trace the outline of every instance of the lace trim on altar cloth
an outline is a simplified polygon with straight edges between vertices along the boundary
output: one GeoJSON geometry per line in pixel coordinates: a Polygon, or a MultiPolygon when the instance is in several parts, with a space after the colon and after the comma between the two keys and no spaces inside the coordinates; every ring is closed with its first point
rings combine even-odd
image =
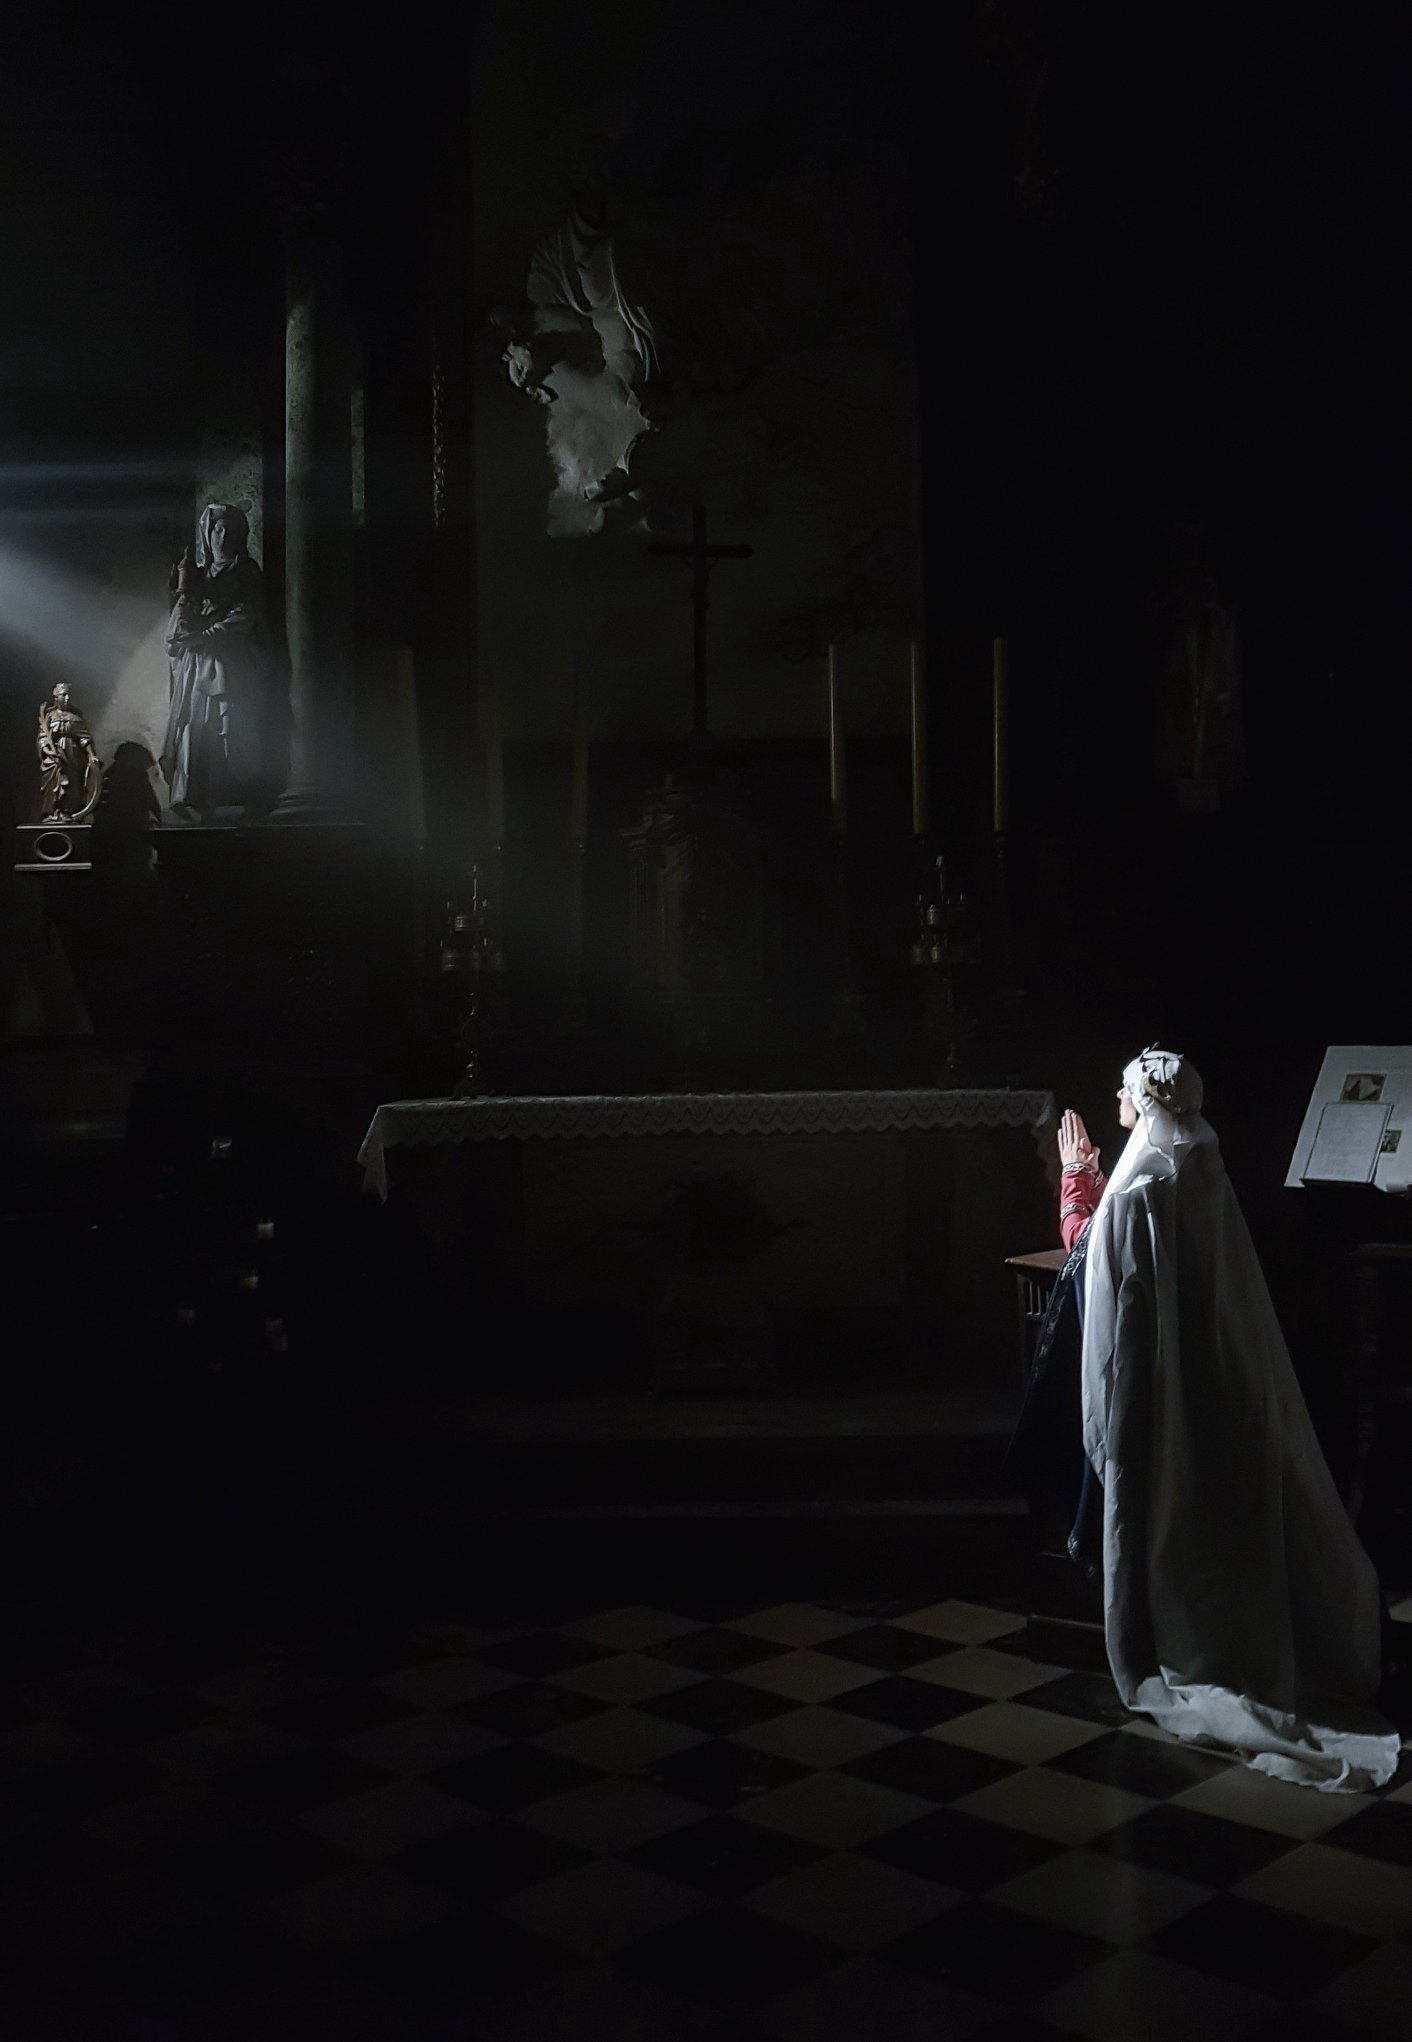
{"type": "Polygon", "coordinates": [[[401,1145],[441,1145],[490,1140],[605,1139],[677,1135],[850,1134],[976,1128],[1028,1128],[1043,1138],[1045,1154],[1055,1113],[1053,1094],[1045,1090],[956,1089],[496,1097],[392,1101],[377,1108],[359,1153],[366,1188],[387,1198],[386,1151],[401,1145]]]}

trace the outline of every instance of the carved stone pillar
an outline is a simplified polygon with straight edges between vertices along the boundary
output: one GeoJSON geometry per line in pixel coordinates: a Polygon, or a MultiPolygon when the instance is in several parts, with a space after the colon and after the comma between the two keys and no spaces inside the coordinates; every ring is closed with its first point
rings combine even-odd
{"type": "Polygon", "coordinates": [[[289,776],[276,813],[291,819],[348,814],[351,798],[353,527],[351,346],[343,304],[338,246],[321,222],[305,220],[290,230],[286,258],[285,366],[285,526],[286,624],[292,686],[289,776]]]}

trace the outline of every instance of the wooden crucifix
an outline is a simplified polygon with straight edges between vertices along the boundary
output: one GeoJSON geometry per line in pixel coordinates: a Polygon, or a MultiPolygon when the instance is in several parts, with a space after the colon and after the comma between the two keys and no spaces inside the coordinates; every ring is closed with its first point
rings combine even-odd
{"type": "Polygon", "coordinates": [[[709,600],[709,576],[721,559],[750,557],[754,549],[748,545],[708,544],[706,532],[707,513],[705,507],[698,505],[693,508],[691,543],[653,542],[651,553],[683,559],[691,567],[694,626],[693,657],[693,737],[699,740],[708,737],[708,697],[707,620],[709,600]]]}

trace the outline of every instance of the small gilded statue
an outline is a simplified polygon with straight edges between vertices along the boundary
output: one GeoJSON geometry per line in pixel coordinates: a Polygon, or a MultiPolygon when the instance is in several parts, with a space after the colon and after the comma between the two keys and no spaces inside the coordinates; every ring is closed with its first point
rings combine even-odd
{"type": "Polygon", "coordinates": [[[71,825],[86,820],[96,808],[102,783],[102,769],[85,719],[73,705],[68,684],[60,681],[39,711],[36,747],[40,768],[40,821],[71,825]]]}

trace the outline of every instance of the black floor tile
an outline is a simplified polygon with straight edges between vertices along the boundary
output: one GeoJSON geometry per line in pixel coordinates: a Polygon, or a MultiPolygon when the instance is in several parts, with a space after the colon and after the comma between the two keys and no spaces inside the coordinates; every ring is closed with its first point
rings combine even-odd
{"type": "Polygon", "coordinates": [[[714,1740],[641,1767],[641,1774],[667,1791],[716,1810],[731,1808],[804,1777],[811,1769],[782,1757],[724,1740],[714,1740]]]}
{"type": "Polygon", "coordinates": [[[1112,1954],[1110,1946],[1094,1938],[999,1906],[983,1898],[972,1898],[874,1953],[883,1961],[901,1964],[966,1990],[1006,2001],[1028,2001],[1112,1954]]]}
{"type": "Polygon", "coordinates": [[[785,1833],[718,1814],[650,1841],[625,1855],[648,1869],[723,1898],[742,1895],[827,1854],[817,1847],[785,1833]]]}
{"type": "Polygon", "coordinates": [[[600,1771],[534,1745],[510,1745],[432,1771],[424,1776],[427,1785],[489,1809],[505,1811],[516,1809],[601,1778],[600,1771]]]}
{"type": "Polygon", "coordinates": [[[144,1760],[126,1753],[47,1768],[7,1780],[4,1791],[7,1814],[11,1819],[39,1816],[58,1818],[139,1799],[166,1783],[166,1776],[144,1760]]]}
{"type": "Polygon", "coordinates": [[[951,1649],[944,1641],[883,1622],[827,1642],[821,1649],[838,1658],[890,1672],[904,1672],[951,1649]]]}
{"type": "Polygon", "coordinates": [[[397,1721],[417,1712],[414,1707],[372,1688],[355,1683],[318,1694],[299,1698],[262,1710],[263,1719],[316,1742],[330,1742],[397,1721]]]}
{"type": "Polygon", "coordinates": [[[43,1818],[32,1818],[25,1822],[0,1822],[0,1902],[11,1905],[39,1898],[66,1885],[92,1881],[106,1875],[117,1876],[111,1854],[97,1842],[43,1818]]]}
{"type": "Polygon", "coordinates": [[[289,1823],[261,1823],[247,1825],[221,1825],[206,1834],[192,1837],[176,1849],[158,1854],[156,1862],[164,1877],[176,1886],[219,1901],[261,1898],[320,1878],[359,1862],[348,1852],[289,1823]]]}
{"type": "Polygon", "coordinates": [[[860,1853],[977,1895],[1054,1857],[1066,1847],[1052,1841],[941,1806],[937,1811],[857,1847],[860,1853]]]}
{"type": "Polygon", "coordinates": [[[1358,1811],[1346,1821],[1323,1834],[1320,1842],[1412,1869],[1412,1804],[1379,1800],[1358,1811]]]}
{"type": "Polygon", "coordinates": [[[1030,1659],[1042,1665],[1057,1665],[1076,1671],[1090,1672],[1108,1679],[1109,1665],[1102,1627],[1057,1622],[1047,1618],[1034,1617],[1022,1629],[991,1641],[991,1649],[1030,1659]]]}
{"type": "Polygon", "coordinates": [[[1003,2017],[996,2023],[986,2025],[983,2031],[984,2042],[1076,2042],[1073,2029],[1061,2029],[1036,2017],[1021,2013],[1003,2017]]]}
{"type": "Polygon", "coordinates": [[[798,1702],[744,1682],[714,1677],[637,1704],[648,1712],[716,1736],[729,1735],[799,1708],[798,1702]]]}
{"type": "MultiPolygon", "coordinates": [[[[458,2026],[443,2032],[475,2035],[474,2026],[464,2027],[465,2008],[495,2001],[582,1967],[581,1961],[560,1945],[536,1935],[499,1914],[468,1912],[391,1942],[364,1949],[351,1969],[394,1998],[404,2010],[420,2001],[451,2002],[457,2008],[458,2026]]],[[[404,2033],[417,2034],[410,2022],[404,2033]]]]}
{"type": "Polygon", "coordinates": [[[924,1736],[914,1736],[866,1755],[838,1769],[863,1779],[941,1803],[978,1790],[1020,1769],[1010,1762],[924,1736]]]}
{"type": "Polygon", "coordinates": [[[648,1656],[707,1675],[723,1676],[782,1655],[791,1648],[774,1641],[723,1628],[709,1627],[644,1648],[648,1656]]]}
{"type": "Polygon", "coordinates": [[[276,1809],[309,1809],[388,1783],[394,1776],[386,1770],[339,1751],[314,1748],[239,1766],[218,1776],[221,1793],[276,1809]]]}
{"type": "Polygon", "coordinates": [[[887,1677],[833,1698],[828,1706],[871,1721],[882,1722],[896,1728],[919,1732],[984,1706],[984,1698],[900,1674],[887,1677]]]}
{"type": "Polygon", "coordinates": [[[1096,1739],[1048,1761],[1051,1769],[1133,1792],[1155,1800],[1166,1799],[1229,1769],[1230,1759],[1187,1745],[1166,1744],[1116,1730],[1107,1737],[1096,1739]]]}
{"type": "Polygon", "coordinates": [[[1094,1839],[1089,1847],[1213,1887],[1228,1887],[1295,1848],[1297,1840],[1185,1808],[1166,1806],[1144,1811],[1132,1820],[1094,1839]]]}
{"type": "Polygon", "coordinates": [[[1335,2020],[1322,2010],[1296,2007],[1285,2010],[1249,2033],[1243,2042],[1370,2042],[1369,2031],[1335,2020]]]}
{"type": "Polygon", "coordinates": [[[1228,1893],[1220,1893],[1150,1938],[1145,1946],[1170,1959],[1275,1998],[1297,2001],[1309,1996],[1376,1947],[1372,1941],[1347,1930],[1289,1914],[1228,1893]]]}
{"type": "Polygon", "coordinates": [[[820,1606],[847,1616],[872,1619],[878,1623],[893,1622],[901,1618],[913,1615],[919,1610],[928,1606],[914,1597],[899,1597],[868,1599],[840,1599],[833,1597],[821,1599],[820,1606]]]}
{"type": "Polygon", "coordinates": [[[388,1637],[351,1633],[326,1639],[299,1655],[299,1663],[313,1672],[336,1680],[353,1681],[374,1681],[426,1663],[428,1655],[425,1649],[413,1645],[402,1636],[388,1637]]]}
{"type": "Polygon", "coordinates": [[[488,1903],[586,1862],[590,1853],[510,1820],[500,1818],[411,1846],[397,1855],[395,1865],[415,1881],[447,1891],[469,1903],[488,1903]]]}
{"type": "Polygon", "coordinates": [[[546,1681],[532,1680],[451,1706],[446,1713],[506,1736],[527,1738],[543,1734],[606,1711],[610,1704],[546,1681]]]}
{"type": "Polygon", "coordinates": [[[1132,1713],[1122,1704],[1110,1677],[1102,1673],[1074,1672],[1039,1687],[1026,1691],[1020,1699],[1027,1705],[1115,1728],[1132,1720],[1132,1713]]]}
{"type": "Polygon", "coordinates": [[[475,1655],[477,1659],[508,1672],[520,1674],[527,1678],[540,1678],[618,1655],[612,1649],[552,1630],[538,1630],[522,1634],[485,1647],[475,1655]]]}
{"type": "Polygon", "coordinates": [[[838,1953],[830,1944],[727,1903],[709,1912],[650,1935],[620,1955],[620,1966],[667,1989],[713,2005],[753,2004],[781,1992],[838,1962],[838,1953]]]}
{"type": "Polygon", "coordinates": [[[177,1690],[170,1689],[151,1694],[129,1697],[86,1711],[73,1719],[80,1729],[119,1745],[129,1745],[165,1735],[180,1733],[220,1719],[224,1714],[177,1690]]]}

